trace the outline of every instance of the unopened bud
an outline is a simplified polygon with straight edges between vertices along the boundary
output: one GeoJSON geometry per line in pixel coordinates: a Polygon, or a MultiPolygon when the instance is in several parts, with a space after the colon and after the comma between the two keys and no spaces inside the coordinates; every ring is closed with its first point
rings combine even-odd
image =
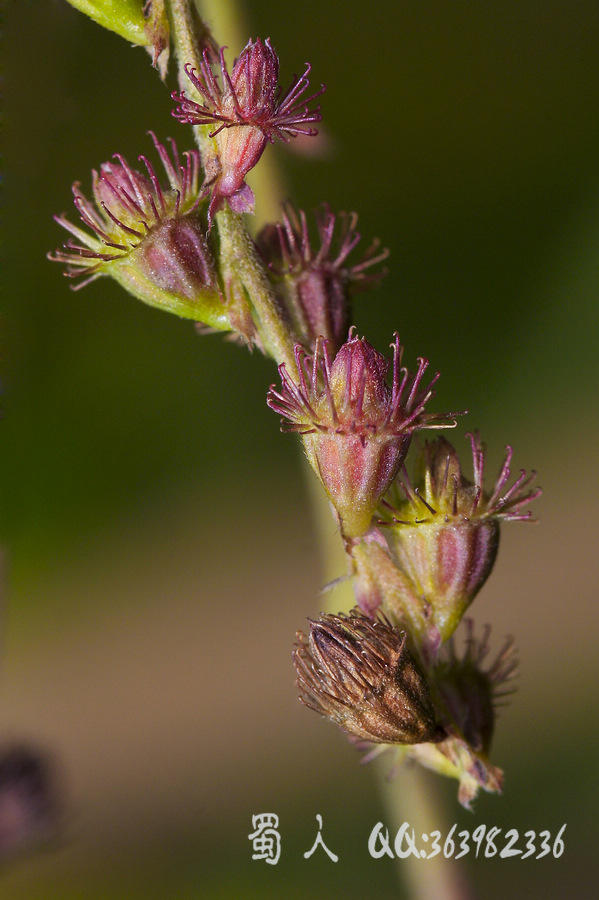
{"type": "Polygon", "coordinates": [[[198,219],[192,215],[185,217],[167,219],[159,224],[134,250],[116,262],[112,275],[132,293],[148,304],[204,323],[215,329],[229,330],[230,325],[218,284],[213,259],[206,240],[205,231],[198,219]]]}
{"type": "Polygon", "coordinates": [[[316,132],[311,124],[320,120],[319,107],[309,108],[311,101],[321,94],[324,88],[307,98],[301,99],[308,86],[309,64],[301,78],[295,78],[287,92],[281,97],[278,85],[279,60],[268,39],[263,42],[259,40],[249,41],[229,72],[222,47],[219,54],[221,75],[220,84],[212,69],[214,59],[210,49],[205,49],[199,71],[187,64],[185,71],[200,98],[199,103],[186,97],[184,91],[172,95],[179,105],[172,114],[182,122],[214,127],[209,136],[215,139],[215,157],[205,160],[206,169],[213,172],[208,183],[212,190],[209,214],[210,219],[226,200],[236,212],[251,212],[254,204],[253,192],[245,182],[246,176],[259,160],[267,144],[278,137],[284,141],[299,134],[315,136],[316,132]]]}

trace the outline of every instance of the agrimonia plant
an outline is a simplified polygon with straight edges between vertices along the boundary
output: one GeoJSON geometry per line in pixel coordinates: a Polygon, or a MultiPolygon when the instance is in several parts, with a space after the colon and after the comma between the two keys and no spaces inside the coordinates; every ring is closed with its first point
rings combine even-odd
{"type": "Polygon", "coordinates": [[[266,403],[282,418],[281,430],[297,432],[338,525],[355,594],[355,607],[348,612],[323,613],[298,634],[293,656],[301,702],[339,725],[370,758],[388,749],[459,781],[458,800],[467,807],[479,790],[501,791],[503,772],[488,760],[497,706],[510,691],[517,663],[511,638],[489,662],[489,627],[477,636],[472,620],[466,619],[463,646],[453,635],[494,566],[503,522],[531,520],[525,508],[541,491],[530,486],[535,473],[511,475],[511,447],[493,486],[484,486],[485,449],[477,433],[468,435],[471,459],[465,474],[454,446],[437,431],[456,427],[456,413],[440,414],[428,411],[438,375],[429,376],[427,359],[419,358],[413,372],[405,366],[399,336],[394,333],[389,360],[358,335],[352,323],[351,302],[355,294],[376,285],[386,272],[380,267],[387,254],[375,240],[360,256],[356,214],[333,213],[326,204],[312,217],[286,202],[279,219],[254,236],[249,231],[256,198],[245,180],[270,142],[315,136],[324,86],[309,85],[310,66],[284,91],[278,83],[279,61],[269,39],[250,41],[232,65],[200,17],[193,0],[69,1],[134,44],[146,46],[163,78],[174,46],[180,89],[172,94],[175,118],[191,126],[198,147],[180,154],[173,140],[168,148],[150,131],[159,166],[142,155],[136,168],[119,154],[92,173],[92,199],[86,197],[77,181],[72,188],[82,226],[61,215],[56,220],[72,236],[49,259],[63,263],[75,289],[103,276],[115,279],[139,300],[196,322],[199,331],[226,332],[271,357],[278,364],[279,382],[270,386],[266,403]],[[417,445],[419,432],[433,435],[417,445]]]}

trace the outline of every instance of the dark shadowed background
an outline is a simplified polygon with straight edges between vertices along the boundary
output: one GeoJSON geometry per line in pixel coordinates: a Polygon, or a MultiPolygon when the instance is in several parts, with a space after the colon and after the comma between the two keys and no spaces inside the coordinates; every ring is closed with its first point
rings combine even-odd
{"type": "MultiPolygon", "coordinates": [[[[10,0],[5,6],[5,287],[8,333],[2,452],[5,577],[0,694],[0,744],[28,740],[53,755],[69,806],[66,834],[58,846],[18,862],[2,874],[1,896],[15,900],[103,900],[403,897],[390,860],[368,857],[367,834],[385,814],[374,775],[338,732],[297,703],[290,653],[295,631],[326,602],[317,595],[324,578],[298,447],[263,402],[275,365],[215,337],[198,337],[190,324],[141,305],[103,278],[76,295],[45,255],[65,239],[51,215],[72,210],[70,184],[77,179],[89,191],[91,170],[119,150],[132,161],[151,147],[147,129],[189,146],[190,130],[171,119],[169,93],[150,66],[146,52],[103,30],[60,0],[10,0]],[[266,811],[279,814],[283,854],[277,867],[251,861],[251,816],[266,811]],[[316,834],[316,813],[323,815],[325,841],[341,858],[336,866],[322,853],[303,859],[316,834]]],[[[310,60],[315,82],[325,81],[322,155],[316,159],[273,147],[293,200],[307,209],[327,200],[333,209],[357,209],[365,241],[377,234],[392,253],[384,286],[355,302],[356,326],[382,351],[399,330],[410,366],[422,354],[442,373],[435,409],[470,409],[454,437],[466,456],[465,430],[480,427],[494,472],[507,442],[515,446],[514,466],[538,469],[544,493],[537,505],[538,526],[507,524],[496,571],[471,610],[479,623],[493,622],[495,647],[507,633],[516,634],[522,662],[519,691],[500,719],[492,760],[507,771],[504,796],[480,796],[472,815],[457,807],[455,783],[438,780],[450,824],[557,831],[567,822],[562,859],[465,859],[470,878],[482,898],[588,898],[597,884],[597,653],[597,357],[599,286],[599,7],[594,1],[440,2],[306,0],[300,5],[247,0],[248,37],[269,36],[280,56],[284,84],[310,60]]]]}

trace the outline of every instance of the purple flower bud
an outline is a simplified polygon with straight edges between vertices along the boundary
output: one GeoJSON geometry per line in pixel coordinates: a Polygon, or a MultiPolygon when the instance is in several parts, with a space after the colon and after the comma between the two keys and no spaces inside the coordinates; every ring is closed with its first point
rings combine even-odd
{"type": "Polygon", "coordinates": [[[168,186],[161,185],[152,164],[142,155],[147,174],[134,170],[120,154],[93,172],[93,203],[84,196],[78,183],[74,184],[75,205],[89,233],[62,216],[55,219],[77,240],[71,240],[48,258],[66,264],[66,275],[73,278],[84,277],[75,290],[103,275],[113,277],[127,290],[146,303],[203,323],[219,330],[230,330],[231,326],[224,299],[221,293],[199,206],[199,155],[197,151],[185,153],[185,164],[181,164],[175,143],[171,142],[173,159],[152,133],[155,146],[167,176],[168,186]]]}
{"type": "Polygon", "coordinates": [[[283,205],[282,223],[266,226],[257,237],[258,248],[272,275],[272,279],[277,295],[291,322],[298,341],[308,347],[313,347],[317,337],[321,335],[329,341],[332,352],[337,352],[344,341],[349,328],[351,296],[379,282],[385,273],[384,269],[373,273],[369,270],[388,256],[388,250],[379,251],[379,240],[374,240],[360,261],[350,263],[348,259],[361,239],[356,229],[357,219],[356,213],[333,215],[326,204],[316,214],[318,241],[312,246],[306,215],[302,210],[297,211],[290,202],[283,205]]]}
{"type": "Polygon", "coordinates": [[[226,92],[223,98],[223,106],[229,109],[232,115],[240,115],[244,121],[258,121],[263,117],[271,116],[276,104],[278,88],[279,60],[268,39],[263,43],[258,38],[254,44],[251,39],[234,64],[229,81],[230,93],[226,92]]]}
{"type": "Polygon", "coordinates": [[[220,84],[211,69],[215,59],[209,49],[205,49],[199,71],[187,64],[185,70],[201,99],[199,103],[187,98],[184,91],[171,94],[179,105],[172,114],[183,123],[216,126],[210,134],[216,141],[216,158],[205,161],[207,169],[216,171],[209,181],[212,191],[209,213],[210,219],[226,199],[235,211],[252,211],[254,195],[245,183],[246,174],[257,164],[268,142],[273,142],[276,136],[285,141],[299,134],[314,135],[318,132],[309,124],[321,120],[319,106],[309,109],[309,104],[324,91],[324,87],[307,98],[300,99],[308,86],[309,64],[301,78],[295,77],[288,91],[281,98],[278,83],[279,61],[267,38],[264,43],[258,39],[255,43],[250,40],[229,73],[221,47],[219,56],[221,77],[220,84]]]}
{"type": "Polygon", "coordinates": [[[515,678],[518,662],[514,648],[514,638],[507,638],[491,665],[485,665],[490,650],[489,643],[491,627],[486,625],[481,638],[475,638],[473,620],[466,618],[464,622],[466,629],[465,649],[461,655],[456,650],[455,635],[444,645],[435,673],[435,683],[447,712],[447,724],[452,733],[464,740],[473,751],[488,754],[495,725],[497,707],[504,698],[514,693],[515,688],[509,684],[515,678]]]}
{"type": "Polygon", "coordinates": [[[424,428],[454,427],[455,423],[446,416],[424,414],[424,406],[433,394],[432,387],[438,375],[426,387],[421,385],[428,362],[420,359],[417,373],[413,376],[400,366],[402,349],[397,334],[393,345],[393,366],[391,386],[386,383],[388,361],[365,340],[354,338],[350,332],[349,338],[331,362],[328,342],[322,338],[317,339],[314,355],[310,357],[300,345],[296,346],[298,381],[293,380],[284,365],[279,367],[283,385],[281,393],[271,386],[267,400],[270,407],[284,417],[283,430],[293,430],[301,434],[309,461],[322,483],[338,514],[343,535],[347,538],[359,536],[368,531],[376,507],[396,475],[406,455],[413,431],[424,428]]]}
{"type": "Polygon", "coordinates": [[[205,302],[207,292],[213,292],[217,315],[224,317],[225,309],[219,292],[214,262],[206,240],[205,230],[195,216],[184,216],[163,221],[148,234],[144,241],[121,262],[122,272],[128,272],[132,283],[140,285],[140,293],[145,292],[150,296],[159,298],[156,305],[162,308],[169,308],[168,297],[176,298],[172,311],[178,312],[178,303],[188,301],[190,309],[194,309],[199,297],[205,302]],[[145,287],[141,286],[145,279],[145,287]]]}
{"type": "Polygon", "coordinates": [[[354,736],[377,743],[413,744],[441,740],[446,734],[437,726],[431,701],[424,678],[406,647],[406,634],[395,629],[386,619],[371,620],[358,610],[354,610],[348,615],[321,615],[317,622],[310,620],[310,633],[307,638],[301,631],[297,635],[298,642],[293,655],[301,701],[354,736]]]}

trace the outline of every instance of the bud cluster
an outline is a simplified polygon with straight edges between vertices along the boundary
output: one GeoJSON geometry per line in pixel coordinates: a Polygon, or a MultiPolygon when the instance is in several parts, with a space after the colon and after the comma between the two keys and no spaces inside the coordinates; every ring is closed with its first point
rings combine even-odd
{"type": "Polygon", "coordinates": [[[356,598],[367,622],[382,622],[403,636],[402,650],[419,668],[421,690],[430,700],[430,719],[423,713],[423,721],[435,722],[437,737],[415,739],[399,730],[387,738],[385,728],[360,728],[368,692],[357,701],[353,685],[373,684],[371,667],[362,651],[352,654],[352,690],[347,689],[347,664],[341,672],[338,666],[340,617],[336,617],[335,644],[329,629],[323,641],[318,624],[312,624],[309,642],[301,638],[299,655],[294,651],[301,700],[360,739],[360,746],[385,745],[368,753],[367,759],[390,747],[400,747],[399,754],[459,780],[459,802],[468,807],[479,789],[501,791],[504,774],[488,760],[499,700],[512,693],[511,683],[517,666],[511,638],[506,641],[492,664],[488,666],[490,627],[486,627],[480,639],[475,638],[472,620],[466,620],[465,651],[458,653],[453,635],[464,613],[488,577],[497,554],[501,521],[530,521],[530,512],[523,509],[541,493],[530,486],[536,474],[521,471],[510,485],[511,451],[509,447],[494,486],[488,494],[483,488],[484,449],[478,434],[469,435],[473,462],[473,482],[465,478],[454,447],[443,436],[425,444],[419,452],[413,481],[403,465],[379,507],[378,529],[346,543],[353,573],[356,598]],[[340,713],[344,696],[356,715],[340,713]]]}

